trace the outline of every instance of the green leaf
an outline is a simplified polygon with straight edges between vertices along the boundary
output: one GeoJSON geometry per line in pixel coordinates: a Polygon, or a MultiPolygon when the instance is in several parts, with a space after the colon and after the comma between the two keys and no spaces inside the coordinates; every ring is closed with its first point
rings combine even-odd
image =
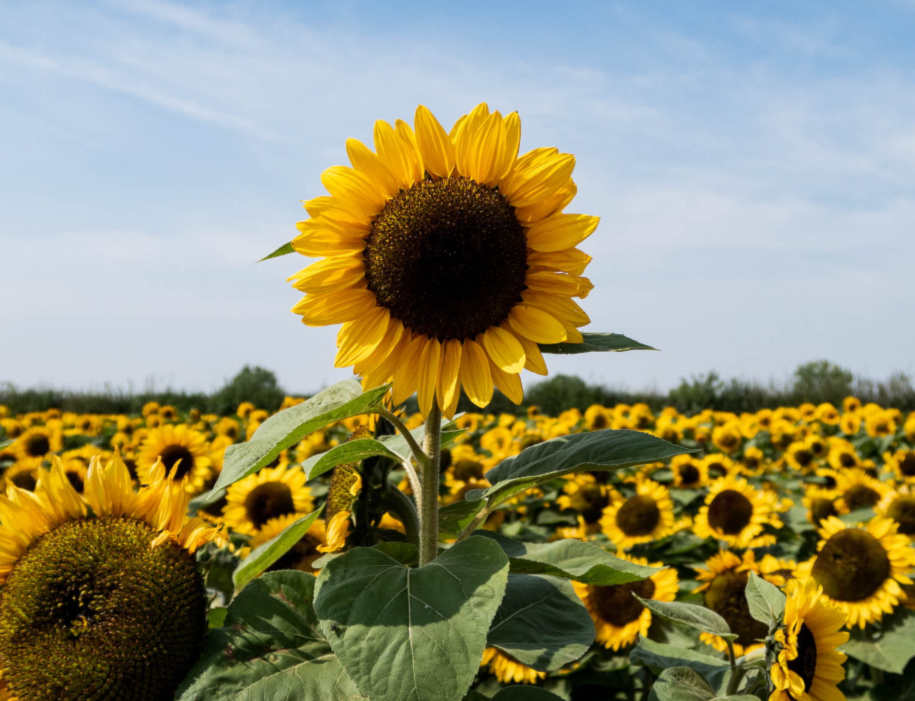
{"type": "Polygon", "coordinates": [[[745,590],[750,614],[754,619],[767,625],[770,629],[780,622],[784,614],[786,597],[784,593],[776,586],[759,577],[751,571],[745,590]]]}
{"type": "Polygon", "coordinates": [[[648,667],[655,675],[660,675],[663,670],[675,667],[688,667],[696,671],[717,688],[724,677],[730,670],[729,663],[725,660],[708,656],[683,647],[655,642],[647,638],[641,638],[638,645],[629,653],[632,664],[648,667]]]}
{"type": "Polygon", "coordinates": [[[492,697],[492,701],[563,701],[560,697],[542,688],[529,686],[510,686],[502,689],[492,697]]]}
{"type": "Polygon", "coordinates": [[[356,548],[329,562],[318,577],[315,606],[322,628],[336,653],[362,694],[376,701],[460,701],[478,672],[489,628],[505,592],[509,562],[499,547],[488,539],[473,537],[455,544],[427,566],[411,570],[374,548],[356,548]]]}
{"type": "Polygon", "coordinates": [[[311,602],[316,580],[312,575],[296,571],[281,571],[266,574],[241,591],[229,607],[224,628],[212,631],[202,657],[193,667],[178,692],[176,701],[262,701],[266,699],[320,699],[328,701],[348,701],[360,693],[346,674],[321,632],[311,602]]]}
{"type": "Polygon", "coordinates": [[[207,617],[208,627],[210,629],[223,627],[228,613],[228,609],[224,607],[217,607],[209,609],[207,617]]]}
{"type": "Polygon", "coordinates": [[[10,440],[0,441],[0,450],[2,450],[6,448],[14,443],[16,439],[8,439],[10,440]]]}
{"type": "Polygon", "coordinates": [[[663,619],[683,624],[700,631],[708,633],[732,640],[737,639],[737,635],[732,634],[726,621],[716,613],[704,607],[690,604],[675,602],[662,602],[654,600],[644,599],[633,594],[642,604],[663,619]]]}
{"type": "Polygon", "coordinates": [[[594,641],[595,631],[591,617],[570,583],[566,580],[543,576],[509,574],[505,595],[489,630],[486,646],[498,648],[523,664],[542,672],[554,671],[582,657],[594,641]]]}
{"type": "Polygon", "coordinates": [[[604,430],[558,437],[527,448],[518,455],[507,458],[485,474],[492,486],[484,490],[472,490],[466,494],[467,500],[474,501],[486,498],[493,505],[544,482],[575,472],[586,471],[609,471],[631,466],[661,461],[678,455],[697,451],[680,447],[646,433],[629,430],[604,430]]]}
{"type": "Polygon", "coordinates": [[[262,423],[249,441],[231,446],[226,450],[224,467],[214,487],[214,491],[228,486],[268,465],[285,449],[299,442],[302,438],[335,422],[350,417],[371,413],[381,407],[387,385],[363,392],[360,384],[354,380],[346,380],[323,390],[304,402],[274,415],[262,423]]]}
{"type": "MultiPolygon", "coordinates": [[[[463,500],[442,507],[439,511],[439,530],[446,538],[457,537],[482,509],[486,503],[482,501],[470,502],[463,500]]],[[[482,535],[482,530],[477,532],[482,535]]]]}
{"type": "Polygon", "coordinates": [[[312,479],[332,469],[338,465],[357,462],[372,456],[383,456],[402,461],[403,457],[392,451],[379,441],[371,438],[365,438],[348,441],[334,447],[323,453],[309,457],[302,465],[308,480],[312,479]]]}
{"type": "Polygon", "coordinates": [[[653,693],[659,701],[711,701],[716,695],[704,677],[694,670],[688,667],[675,667],[663,670],[653,686],[653,693]]]}
{"type": "Polygon", "coordinates": [[[885,623],[881,631],[876,631],[869,627],[864,631],[853,630],[851,639],[840,649],[848,655],[878,669],[897,674],[901,674],[910,660],[915,656],[915,611],[904,610],[885,623]]]}
{"type": "Polygon", "coordinates": [[[323,504],[319,509],[312,513],[299,519],[285,528],[282,532],[269,541],[255,548],[245,559],[241,561],[233,576],[233,581],[237,592],[251,581],[264,572],[284,555],[301,540],[317,519],[324,507],[323,504]]]}
{"type": "Polygon", "coordinates": [[[258,261],[259,262],[293,253],[295,252],[292,246],[292,242],[287,242],[268,255],[258,261]]]}
{"type": "Polygon", "coordinates": [[[479,531],[477,535],[496,540],[509,558],[511,573],[548,575],[598,586],[611,586],[643,580],[658,572],[661,568],[646,567],[620,559],[594,544],[572,539],[566,539],[540,544],[522,543],[497,533],[479,531]]]}
{"type": "Polygon", "coordinates": [[[618,352],[634,350],[657,350],[657,349],[635,341],[621,334],[609,333],[583,333],[583,343],[538,344],[541,352],[555,354],[576,354],[592,352],[618,352]]]}

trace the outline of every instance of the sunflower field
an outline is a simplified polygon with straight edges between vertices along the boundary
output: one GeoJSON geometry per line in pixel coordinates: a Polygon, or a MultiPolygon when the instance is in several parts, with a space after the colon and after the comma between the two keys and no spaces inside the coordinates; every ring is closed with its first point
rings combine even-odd
{"type": "MultiPolygon", "coordinates": [[[[915,416],[848,398],[842,407],[803,405],[740,415],[707,411],[688,417],[668,408],[654,415],[645,405],[595,406],[554,416],[464,413],[445,426],[441,466],[441,544],[447,548],[475,510],[466,495],[491,488],[499,467],[526,449],[609,430],[650,434],[688,450],[667,460],[616,470],[586,470],[553,478],[506,501],[487,515],[480,532],[509,554],[511,578],[535,583],[501,610],[491,625],[469,698],[491,697],[502,686],[524,685],[548,690],[562,698],[640,698],[651,690],[659,698],[715,698],[740,674],[743,696],[818,699],[911,697],[915,648],[915,552],[909,538],[915,531],[915,416]],[[523,596],[550,601],[534,619],[524,618],[523,596]],[[516,635],[523,626],[535,629],[537,644],[517,646],[516,635]],[[719,616],[726,624],[725,636],[715,634],[719,616]],[[673,601],[700,608],[668,609],[673,601]],[[729,667],[729,646],[739,667],[729,667]]],[[[169,650],[150,677],[182,699],[250,698],[272,668],[294,687],[301,664],[330,653],[307,602],[283,598],[284,582],[314,577],[337,555],[357,546],[375,546],[403,558],[416,526],[403,516],[410,482],[397,462],[378,455],[322,471],[321,458],[387,432],[387,422],[366,414],[331,422],[282,450],[262,469],[211,495],[230,446],[243,448],[270,416],[246,403],[232,417],[181,413],[150,403],[141,416],[75,415],[54,410],[14,416],[0,406],[4,445],[0,460],[7,496],[0,507],[3,535],[0,570],[7,581],[0,599],[0,652],[5,678],[24,686],[63,684],[112,655],[142,655],[153,641],[148,632],[157,616],[170,616],[179,633],[162,639],[169,650]],[[153,525],[177,518],[179,537],[159,563],[136,557],[134,533],[115,533],[96,550],[118,576],[148,578],[161,588],[139,606],[99,606],[104,577],[83,584],[77,599],[64,597],[62,583],[85,568],[65,555],[89,515],[132,514],[153,525]],[[204,609],[210,631],[186,636],[194,606],[204,609]],[[43,548],[60,550],[52,572],[40,562],[43,548]],[[101,638],[92,629],[94,616],[112,618],[101,638]],[[192,551],[200,573],[200,591],[191,591],[197,575],[186,569],[192,551]],[[31,650],[47,646],[58,656],[36,661],[31,650]],[[146,505],[127,503],[150,491],[157,493],[146,505]],[[30,504],[28,525],[14,514],[30,504]]],[[[401,416],[408,429],[422,427],[422,416],[401,416]]],[[[353,696],[341,681],[336,699],[353,696]]],[[[301,399],[287,398],[284,407],[301,406],[301,399]]]]}

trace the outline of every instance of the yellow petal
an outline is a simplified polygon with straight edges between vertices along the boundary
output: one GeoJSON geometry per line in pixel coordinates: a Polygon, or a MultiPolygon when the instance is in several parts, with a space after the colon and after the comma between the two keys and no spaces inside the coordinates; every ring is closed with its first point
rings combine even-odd
{"type": "Polygon", "coordinates": [[[410,125],[399,119],[395,121],[395,129],[398,136],[402,142],[402,151],[406,156],[411,170],[412,176],[411,184],[420,181],[424,178],[425,173],[422,155],[418,145],[416,136],[410,125]]]}
{"type": "Polygon", "coordinates": [[[473,340],[468,339],[463,342],[463,349],[461,357],[460,377],[465,393],[472,403],[482,408],[490,403],[493,393],[493,384],[490,369],[490,364],[485,350],[473,340]]]}
{"type": "Polygon", "coordinates": [[[357,319],[343,325],[338,335],[338,341],[340,349],[335,359],[335,367],[339,368],[349,366],[366,358],[375,350],[384,337],[390,318],[389,311],[383,307],[377,307],[366,314],[357,319]]]}
{"type": "Polygon", "coordinates": [[[535,223],[526,231],[528,246],[535,251],[546,252],[551,252],[574,248],[594,232],[599,222],[599,217],[580,214],[567,214],[561,213],[535,223]]]}
{"type": "Polygon", "coordinates": [[[580,278],[557,272],[543,271],[528,272],[525,281],[529,289],[559,295],[570,296],[578,296],[580,292],[580,278]]]}
{"type": "Polygon", "coordinates": [[[411,160],[408,147],[397,135],[393,127],[382,119],[375,122],[374,135],[374,141],[378,157],[391,174],[397,187],[407,189],[413,184],[413,175],[415,171],[412,165],[415,157],[411,160]]]}
{"type": "Polygon", "coordinates": [[[365,234],[355,232],[351,235],[343,235],[327,229],[306,230],[292,240],[292,247],[296,252],[309,257],[340,256],[346,256],[355,254],[364,250],[366,245],[365,234]]]}
{"type": "Polygon", "coordinates": [[[538,343],[552,344],[561,342],[566,340],[567,334],[562,324],[548,313],[535,307],[524,304],[517,304],[509,313],[508,320],[511,327],[517,334],[538,343]]]}
{"type": "Polygon", "coordinates": [[[416,132],[416,137],[425,170],[435,177],[448,177],[454,168],[455,162],[454,147],[448,135],[434,116],[425,106],[419,105],[416,110],[414,123],[416,132]]]}
{"type": "Polygon", "coordinates": [[[419,382],[420,366],[420,359],[425,343],[425,337],[418,336],[410,341],[403,350],[394,371],[393,400],[395,405],[399,405],[415,392],[419,382]]]}
{"type": "Polygon", "coordinates": [[[516,208],[515,212],[518,219],[523,222],[533,222],[541,220],[560,212],[573,200],[577,193],[577,186],[572,179],[549,197],[541,201],[525,207],[516,208]]]}
{"type": "Polygon", "coordinates": [[[527,261],[530,270],[550,270],[562,272],[577,276],[582,274],[593,258],[576,247],[560,251],[547,253],[536,252],[528,254],[527,261]]]}
{"type": "Polygon", "coordinates": [[[499,327],[491,327],[482,335],[484,348],[495,366],[507,373],[516,374],[522,371],[526,360],[523,348],[517,338],[511,333],[499,327]]]}
{"type": "Polygon", "coordinates": [[[364,279],[364,265],[361,255],[342,257],[329,257],[314,263],[290,277],[287,281],[293,281],[293,288],[305,293],[327,293],[350,287],[364,279]]]}
{"type": "Polygon", "coordinates": [[[327,223],[336,222],[344,226],[362,228],[367,234],[371,229],[371,223],[370,218],[357,211],[347,208],[340,200],[330,196],[322,196],[303,202],[304,206],[310,217],[314,219],[320,218],[327,223]]]}
{"type": "Polygon", "coordinates": [[[324,171],[321,176],[322,183],[334,198],[340,198],[344,206],[351,206],[356,208],[363,216],[372,217],[381,211],[385,203],[386,199],[377,185],[362,173],[352,168],[341,166],[332,166],[324,171]]]}
{"type": "Polygon", "coordinates": [[[398,192],[399,188],[395,178],[378,157],[359,140],[351,138],[346,141],[347,153],[354,168],[368,177],[387,198],[391,198],[398,192]]]}
{"type": "Polygon", "coordinates": [[[516,404],[520,404],[523,400],[523,389],[519,374],[510,374],[504,372],[492,362],[490,364],[490,370],[494,384],[511,401],[516,404]]]}
{"type": "Polygon", "coordinates": [[[516,112],[512,112],[504,118],[505,134],[505,138],[500,155],[497,159],[497,166],[494,175],[494,179],[498,182],[508,175],[517,159],[521,135],[521,123],[519,114],[516,112]]]}
{"type": "Polygon", "coordinates": [[[441,344],[436,338],[426,338],[419,360],[419,373],[417,387],[417,398],[420,410],[423,416],[427,416],[431,410],[434,399],[441,354],[441,344]]]}
{"type": "Polygon", "coordinates": [[[525,290],[522,294],[522,299],[533,306],[543,309],[562,322],[568,322],[576,326],[582,326],[590,323],[590,318],[576,302],[568,297],[530,290],[525,290]]]}
{"type": "Polygon", "coordinates": [[[441,361],[436,390],[439,406],[444,410],[455,401],[455,395],[460,392],[459,375],[462,352],[461,341],[451,339],[442,344],[441,361]]]}
{"type": "Polygon", "coordinates": [[[568,184],[575,166],[575,158],[570,154],[557,154],[521,172],[513,171],[510,182],[506,186],[504,193],[512,205],[517,208],[531,205],[546,199],[555,193],[559,189],[568,184]]]}
{"type": "Polygon", "coordinates": [[[308,295],[292,308],[293,312],[303,317],[303,323],[309,326],[322,326],[351,321],[363,315],[376,306],[375,294],[366,289],[347,289],[326,294],[308,295]]]}
{"type": "Polygon", "coordinates": [[[542,376],[548,375],[548,370],[541,351],[535,342],[521,336],[517,338],[525,350],[526,361],[524,369],[542,376]]]}
{"type": "MultiPolygon", "coordinates": [[[[405,331],[402,322],[389,316],[385,336],[374,351],[364,360],[354,364],[354,374],[361,375],[372,374],[382,366],[390,355],[399,345],[405,331]]],[[[377,384],[383,384],[393,373],[393,366],[383,380],[377,384]]]]}

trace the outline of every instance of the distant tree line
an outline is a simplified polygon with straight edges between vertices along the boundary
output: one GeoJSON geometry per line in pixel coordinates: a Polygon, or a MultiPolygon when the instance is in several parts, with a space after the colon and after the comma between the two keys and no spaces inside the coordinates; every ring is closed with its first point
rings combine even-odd
{"type": "MultiPolygon", "coordinates": [[[[487,410],[496,413],[525,413],[529,405],[537,405],[542,413],[555,415],[572,408],[583,410],[594,404],[605,405],[646,403],[655,411],[670,405],[682,413],[691,414],[707,409],[740,413],[810,402],[816,404],[827,402],[839,406],[846,396],[853,395],[864,401],[908,411],[915,410],[915,386],[911,377],[903,373],[895,373],[883,382],[857,376],[850,371],[826,360],[818,360],[800,365],[786,384],[737,378],[723,379],[714,371],[682,379],[679,386],[666,393],[622,390],[589,383],[575,376],[556,375],[526,388],[524,403],[519,408],[497,390],[487,410]]],[[[246,366],[213,394],[169,390],[137,392],[119,389],[89,392],[48,389],[19,389],[10,383],[0,384],[0,405],[6,405],[15,413],[45,410],[52,407],[79,413],[124,414],[138,413],[148,401],[175,406],[181,412],[194,408],[220,415],[231,415],[243,400],[270,411],[278,409],[287,393],[279,384],[274,373],[261,367],[246,366]]],[[[479,411],[462,396],[459,411],[479,411]]],[[[407,405],[408,412],[418,410],[414,398],[407,405]]]]}

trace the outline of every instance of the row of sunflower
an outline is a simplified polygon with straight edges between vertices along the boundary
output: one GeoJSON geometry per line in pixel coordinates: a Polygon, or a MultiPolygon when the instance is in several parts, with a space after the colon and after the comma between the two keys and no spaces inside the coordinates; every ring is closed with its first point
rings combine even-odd
{"type": "MultiPolygon", "coordinates": [[[[804,405],[738,415],[710,410],[688,417],[669,408],[655,414],[645,405],[594,406],[549,417],[531,407],[527,416],[463,414],[452,423],[457,436],[442,455],[442,505],[458,505],[470,490],[488,488],[487,471],[524,448],[558,437],[608,428],[647,432],[697,450],[665,462],[614,472],[576,473],[514,498],[488,516],[485,529],[534,543],[570,538],[593,543],[629,562],[663,569],[641,581],[608,586],[573,583],[594,624],[597,642],[580,661],[554,672],[535,671],[494,646],[485,651],[476,689],[487,693],[506,683],[544,685],[565,698],[579,698],[597,687],[612,686],[623,696],[648,687],[645,677],[628,657],[642,637],[711,655],[732,650],[738,658],[769,653],[772,699],[832,700],[906,688],[915,651],[915,548],[915,416],[848,398],[841,407],[804,405]],[[695,603],[722,616],[734,638],[663,624],[642,601],[695,603]],[[745,591],[752,575],[789,593],[783,628],[776,632],[753,616],[745,591]]],[[[228,446],[246,441],[269,414],[245,402],[233,417],[179,413],[172,407],[147,404],[140,416],[71,414],[55,410],[17,415],[0,406],[0,461],[6,496],[0,499],[0,574],[5,584],[0,600],[0,664],[21,699],[70,698],[64,690],[101,684],[116,691],[143,674],[157,695],[136,698],[167,698],[187,671],[207,631],[199,626],[201,611],[219,609],[237,594],[227,582],[239,561],[324,504],[326,511],[267,568],[317,573],[323,556],[355,545],[406,539],[396,508],[365,511],[359,505],[371,480],[364,465],[343,465],[310,482],[301,463],[377,426],[363,416],[335,423],[282,451],[269,466],[212,495],[228,446]],[[93,558],[69,558],[73,539],[94,538],[93,558]],[[102,660],[120,659],[102,682],[92,676],[102,660]],[[194,568],[194,559],[205,569],[202,587],[194,568]]],[[[409,483],[394,465],[389,477],[409,494],[409,483]]],[[[417,415],[402,418],[410,429],[423,423],[417,415]]],[[[135,698],[92,694],[72,698],[135,698]]]]}

